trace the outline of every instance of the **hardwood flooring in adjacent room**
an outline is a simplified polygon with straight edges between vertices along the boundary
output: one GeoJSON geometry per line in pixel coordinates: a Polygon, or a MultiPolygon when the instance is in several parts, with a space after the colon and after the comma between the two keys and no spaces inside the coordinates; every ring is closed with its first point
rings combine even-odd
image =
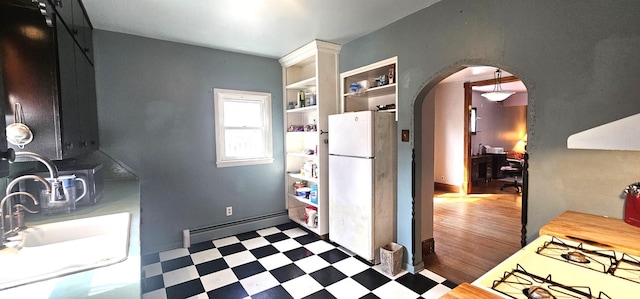
{"type": "Polygon", "coordinates": [[[436,191],[434,197],[434,229],[435,253],[424,256],[425,268],[447,278],[456,283],[472,282],[515,252],[520,248],[520,235],[521,195],[515,192],[515,188],[506,188],[503,192],[499,188],[505,182],[494,180],[482,189],[475,188],[476,191],[487,192],[482,194],[471,194],[464,196],[454,193],[447,193],[436,191]]]}

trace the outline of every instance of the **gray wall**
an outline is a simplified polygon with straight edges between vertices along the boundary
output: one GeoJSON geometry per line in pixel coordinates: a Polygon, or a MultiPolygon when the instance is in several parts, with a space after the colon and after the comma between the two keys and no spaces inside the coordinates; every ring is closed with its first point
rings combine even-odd
{"type": "Polygon", "coordinates": [[[477,134],[471,136],[471,146],[472,154],[477,154],[479,150],[479,144],[488,145],[494,147],[503,147],[505,151],[511,151],[522,152],[524,147],[516,148],[519,142],[526,132],[526,116],[527,106],[510,106],[505,103],[508,99],[503,102],[492,102],[482,97],[480,92],[472,91],[472,105],[477,108],[478,117],[482,119],[477,120],[478,128],[477,134]]]}
{"type": "MultiPolygon", "coordinates": [[[[527,116],[528,147],[530,155],[529,221],[528,238],[534,238],[541,226],[565,210],[571,210],[622,218],[623,202],[618,196],[625,186],[638,180],[639,152],[572,150],[566,148],[567,137],[576,132],[640,112],[639,98],[640,59],[637,54],[640,44],[640,1],[554,1],[445,0],[373,33],[342,46],[340,57],[340,72],[345,71],[393,56],[398,56],[399,112],[398,130],[407,129],[415,130],[409,143],[398,142],[398,242],[408,248],[406,255],[409,270],[422,267],[419,243],[422,230],[432,231],[432,216],[422,214],[421,204],[432,205],[432,197],[425,194],[415,202],[417,224],[412,231],[411,166],[411,150],[415,147],[419,163],[433,157],[420,157],[424,149],[433,148],[433,138],[422,138],[421,123],[433,118],[432,114],[422,112],[423,100],[431,88],[441,80],[466,65],[490,65],[500,67],[522,79],[529,93],[527,116]]],[[[421,188],[433,183],[432,171],[421,171],[418,165],[416,194],[421,194],[421,188]]]]}
{"type": "Polygon", "coordinates": [[[139,177],[141,196],[141,237],[143,254],[182,247],[182,229],[222,224],[285,210],[283,190],[284,182],[282,116],[282,81],[281,68],[277,60],[204,48],[105,31],[94,30],[95,59],[101,151],[127,167],[139,177]],[[210,88],[223,88],[272,93],[274,163],[256,166],[216,168],[213,96],[210,88]],[[233,216],[225,216],[225,206],[233,206],[233,216]]]}
{"type": "MultiPolygon", "coordinates": [[[[466,153],[464,146],[464,120],[465,116],[464,109],[464,93],[463,82],[453,82],[451,83],[441,83],[431,90],[429,95],[435,94],[434,105],[434,140],[433,144],[434,158],[434,179],[439,183],[451,185],[459,188],[463,185],[465,171],[464,160],[466,153]]],[[[429,110],[423,107],[423,113],[429,113],[429,110]]]]}

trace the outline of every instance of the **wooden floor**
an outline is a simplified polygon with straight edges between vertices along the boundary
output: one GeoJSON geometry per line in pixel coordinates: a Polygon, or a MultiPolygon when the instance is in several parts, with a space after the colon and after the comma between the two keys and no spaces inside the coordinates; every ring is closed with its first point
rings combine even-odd
{"type": "Polygon", "coordinates": [[[521,195],[515,192],[515,188],[511,187],[501,191],[500,187],[504,182],[494,180],[485,187],[473,189],[483,193],[461,196],[456,193],[447,193],[436,191],[434,197],[434,229],[435,253],[423,257],[426,268],[456,283],[472,282],[483,274],[514,253],[520,248],[520,231],[521,195]]]}

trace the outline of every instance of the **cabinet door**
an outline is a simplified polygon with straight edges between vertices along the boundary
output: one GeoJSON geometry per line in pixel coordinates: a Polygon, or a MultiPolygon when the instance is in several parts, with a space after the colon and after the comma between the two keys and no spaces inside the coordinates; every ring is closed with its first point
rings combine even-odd
{"type": "Polygon", "coordinates": [[[85,41],[85,48],[83,49],[85,53],[91,64],[93,64],[93,50],[92,33],[92,29],[90,24],[88,20],[85,19],[85,41]]]}
{"type": "MultiPolygon", "coordinates": [[[[9,163],[7,159],[0,159],[0,177],[7,177],[9,174],[9,163]]],[[[0,153],[5,154],[8,148],[7,143],[6,135],[2,134],[0,137],[0,153]]],[[[0,67],[0,96],[4,97],[5,95],[3,73],[0,67]]],[[[6,126],[5,119],[6,118],[0,117],[0,126],[4,127],[6,126]]],[[[0,104],[0,115],[4,115],[3,105],[0,104]]],[[[0,55],[0,66],[3,66],[2,59],[2,55],[0,55]]]]}
{"type": "Polygon", "coordinates": [[[73,5],[76,0],[50,0],[56,11],[62,20],[71,31],[73,22],[73,5]]]}
{"type": "Polygon", "coordinates": [[[73,29],[71,29],[72,33],[83,51],[86,46],[85,35],[85,31],[88,23],[85,18],[83,8],[77,0],[71,0],[74,2],[72,6],[73,10],[73,29]]]}
{"type": "Polygon", "coordinates": [[[479,174],[479,158],[472,158],[472,164],[471,177],[472,185],[476,185],[478,184],[479,174]]]}
{"type": "Polygon", "coordinates": [[[44,16],[38,11],[17,7],[0,5],[0,48],[3,62],[2,66],[5,94],[3,95],[5,111],[6,124],[14,123],[14,105],[19,102],[22,106],[25,124],[29,126],[34,135],[34,140],[21,149],[14,145],[9,145],[16,151],[30,151],[42,154],[53,159],[58,158],[57,153],[58,139],[60,135],[58,122],[53,120],[52,115],[58,108],[51,105],[58,100],[56,76],[56,58],[57,53],[53,50],[56,43],[55,36],[55,28],[51,28],[46,25],[44,16]],[[22,30],[15,30],[19,28],[34,28],[28,32],[39,32],[37,39],[24,34],[22,30]],[[13,51],[5,51],[9,49],[13,51]]]}
{"type": "Polygon", "coordinates": [[[59,74],[59,92],[60,96],[59,107],[59,117],[62,134],[61,138],[62,156],[67,156],[74,155],[78,150],[80,135],[78,113],[79,115],[76,73],[76,47],[73,38],[62,24],[62,22],[55,22],[56,26],[57,47],[59,74]]]}
{"type": "Polygon", "coordinates": [[[83,55],[78,55],[76,61],[76,67],[78,82],[80,138],[80,144],[83,152],[97,149],[98,145],[97,105],[96,101],[95,84],[94,70],[88,59],[83,55]]]}

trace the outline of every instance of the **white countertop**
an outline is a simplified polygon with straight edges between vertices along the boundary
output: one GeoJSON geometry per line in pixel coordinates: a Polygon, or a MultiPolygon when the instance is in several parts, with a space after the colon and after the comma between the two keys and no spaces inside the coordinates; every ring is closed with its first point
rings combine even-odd
{"type": "MultiPolygon", "coordinates": [[[[91,298],[140,298],[141,289],[140,284],[140,207],[139,184],[137,180],[104,181],[104,196],[97,204],[90,206],[82,206],[72,213],[58,216],[28,215],[26,219],[27,227],[40,224],[126,212],[131,213],[131,226],[128,256],[126,260],[116,264],[42,281],[24,285],[0,291],[0,298],[91,298]]],[[[4,269],[0,264],[0,271],[11,271],[11,269],[4,269]]],[[[52,253],[52,258],[55,258],[55,253],[52,253]]]]}

